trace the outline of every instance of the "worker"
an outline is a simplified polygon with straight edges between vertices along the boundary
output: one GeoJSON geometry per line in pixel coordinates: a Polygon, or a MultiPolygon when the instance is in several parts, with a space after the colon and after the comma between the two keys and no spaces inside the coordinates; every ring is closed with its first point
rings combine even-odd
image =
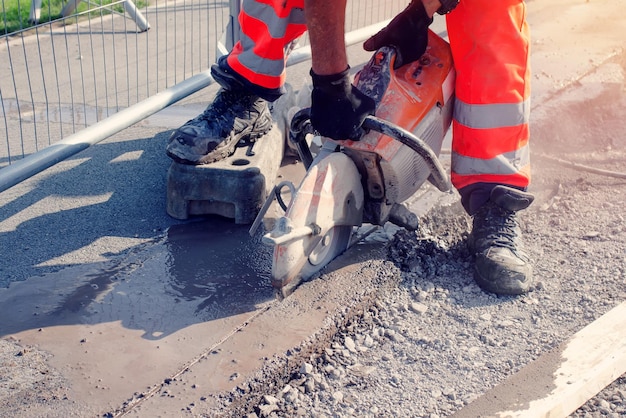
{"type": "MultiPolygon", "coordinates": [[[[529,59],[529,30],[526,18],[526,6],[524,0],[412,0],[408,6],[383,29],[364,43],[364,49],[371,51],[383,46],[396,47],[398,66],[418,59],[426,49],[428,28],[435,13],[445,15],[456,75],[451,166],[451,181],[460,194],[462,205],[474,221],[467,244],[475,258],[474,277],[478,285],[486,291],[498,294],[521,294],[530,290],[532,282],[532,265],[524,250],[517,213],[532,204],[533,195],[526,191],[530,181],[529,143],[530,76],[529,59]]],[[[212,68],[212,76],[222,87],[214,100],[203,113],[174,131],[167,146],[167,154],[177,162],[185,164],[207,164],[231,155],[240,139],[255,140],[271,130],[272,122],[268,104],[282,95],[285,78],[285,49],[308,29],[312,55],[311,124],[321,135],[336,139],[358,139],[364,118],[374,111],[374,101],[351,85],[344,35],[346,0],[243,0],[239,21],[242,31],[241,39],[227,56],[221,57],[212,68]]]]}

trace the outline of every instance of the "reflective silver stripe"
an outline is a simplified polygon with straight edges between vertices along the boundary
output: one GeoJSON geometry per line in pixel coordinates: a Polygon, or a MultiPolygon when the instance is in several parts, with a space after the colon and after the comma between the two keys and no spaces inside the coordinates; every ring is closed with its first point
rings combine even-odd
{"type": "Polygon", "coordinates": [[[267,58],[264,58],[254,53],[254,43],[252,39],[242,34],[240,40],[244,51],[237,55],[237,59],[241,64],[255,72],[255,73],[274,77],[278,77],[282,74],[285,67],[285,59],[272,60],[267,58]]]}
{"type": "Polygon", "coordinates": [[[279,39],[283,38],[289,25],[300,24],[306,24],[304,10],[299,8],[292,8],[290,12],[289,16],[282,18],[278,17],[273,7],[269,5],[257,2],[253,0],[244,0],[242,5],[243,11],[247,15],[264,22],[272,38],[279,39]]]}
{"type": "Polygon", "coordinates": [[[505,153],[491,159],[482,159],[464,156],[452,151],[451,157],[452,171],[457,174],[464,175],[486,174],[499,175],[510,175],[518,173],[524,167],[530,164],[530,153],[529,146],[527,145],[518,150],[505,153]]]}
{"type": "Polygon", "coordinates": [[[505,127],[517,126],[529,123],[530,107],[530,98],[520,103],[506,104],[469,104],[462,101],[457,97],[455,101],[454,112],[454,119],[461,124],[470,128],[477,129],[485,129],[505,127]]]}

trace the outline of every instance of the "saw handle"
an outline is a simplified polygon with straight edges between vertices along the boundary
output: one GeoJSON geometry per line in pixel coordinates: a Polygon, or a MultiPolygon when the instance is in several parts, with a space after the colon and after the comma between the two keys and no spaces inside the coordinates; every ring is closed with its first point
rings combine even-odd
{"type": "MultiPolygon", "coordinates": [[[[430,178],[432,182],[440,191],[445,192],[452,190],[452,186],[449,180],[446,172],[432,148],[424,141],[409,131],[388,121],[372,116],[367,116],[362,126],[366,130],[373,130],[396,140],[409,147],[423,158],[427,165],[431,174],[430,178]]],[[[313,159],[310,149],[306,140],[306,135],[316,133],[310,121],[310,108],[305,108],[297,112],[292,119],[290,127],[289,139],[295,145],[299,155],[307,171],[312,163],[313,159]]]]}
{"type": "Polygon", "coordinates": [[[275,199],[283,210],[286,211],[288,206],[284,201],[282,197],[282,192],[285,187],[289,188],[290,193],[292,200],[295,195],[296,191],[295,187],[292,182],[288,181],[282,181],[282,182],[274,186],[261,208],[249,230],[250,236],[254,236],[264,217],[274,199],[275,199]]]}
{"type": "Polygon", "coordinates": [[[305,108],[298,111],[293,117],[291,121],[289,133],[289,140],[295,145],[299,155],[307,171],[312,164],[313,158],[310,149],[306,140],[306,134],[316,134],[310,121],[310,108],[305,108]]]}

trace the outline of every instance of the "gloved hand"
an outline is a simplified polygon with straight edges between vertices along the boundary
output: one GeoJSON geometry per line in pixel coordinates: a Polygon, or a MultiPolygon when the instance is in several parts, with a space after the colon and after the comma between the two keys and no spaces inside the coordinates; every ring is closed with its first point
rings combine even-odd
{"type": "Polygon", "coordinates": [[[358,140],[362,133],[361,126],[366,117],[374,112],[375,108],[374,100],[362,93],[349,82],[349,67],[344,72],[331,75],[317,75],[311,70],[311,75],[313,83],[311,111],[311,121],[313,128],[323,136],[338,140],[350,139],[358,140]]]}
{"type": "Polygon", "coordinates": [[[433,21],[432,17],[428,16],[423,4],[421,0],[412,0],[408,7],[400,13],[384,28],[376,34],[369,38],[363,45],[366,51],[374,51],[384,46],[391,46],[395,47],[397,54],[394,64],[394,70],[405,64],[419,59],[426,49],[428,41],[428,27],[433,21]]]}

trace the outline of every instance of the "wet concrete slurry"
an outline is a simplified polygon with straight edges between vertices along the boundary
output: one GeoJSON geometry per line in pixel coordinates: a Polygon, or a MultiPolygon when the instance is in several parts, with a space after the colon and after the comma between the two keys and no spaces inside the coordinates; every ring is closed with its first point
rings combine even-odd
{"type": "MultiPolygon", "coordinates": [[[[0,336],[14,336],[22,345],[36,347],[52,354],[49,365],[71,382],[68,398],[96,414],[137,412],[152,415],[168,410],[174,412],[187,403],[202,401],[204,408],[216,407],[221,392],[230,390],[267,366],[267,360],[290,351],[331,324],[338,311],[345,317],[349,304],[357,304],[384,287],[370,284],[379,278],[376,267],[364,272],[363,262],[381,257],[373,257],[381,244],[358,245],[352,248],[347,262],[338,260],[331,269],[337,272],[338,278],[330,295],[326,280],[307,283],[303,291],[281,303],[277,301],[269,283],[271,248],[260,244],[260,236],[248,237],[248,226],[235,225],[231,220],[213,217],[208,219],[172,226],[161,239],[137,247],[121,258],[109,263],[74,267],[14,284],[8,289],[0,292],[0,336]]],[[[323,336],[314,339],[306,349],[312,350],[324,341],[323,336]]],[[[287,369],[279,365],[277,374],[287,369]]]]}
{"type": "Polygon", "coordinates": [[[272,248],[260,243],[260,235],[251,238],[248,233],[248,226],[235,225],[230,219],[214,217],[207,220],[174,226],[169,229],[164,244],[167,249],[168,259],[166,263],[169,285],[176,300],[193,301],[200,301],[195,311],[214,316],[220,312],[226,316],[252,310],[255,305],[273,297],[270,287],[271,257],[272,248]],[[219,305],[219,312],[211,308],[219,305]]]}
{"type": "Polygon", "coordinates": [[[54,353],[54,365],[71,379],[78,399],[100,399],[102,404],[91,403],[91,407],[117,408],[132,394],[177,373],[184,364],[217,346],[235,330],[275,300],[268,279],[271,248],[259,244],[259,237],[249,238],[247,226],[236,225],[229,219],[214,217],[210,219],[173,226],[156,242],[140,246],[121,259],[104,265],[74,267],[52,274],[13,284],[9,290],[0,292],[0,336],[14,335],[24,344],[32,344],[54,353]],[[106,392],[106,396],[90,397],[94,391],[106,392]]]}

